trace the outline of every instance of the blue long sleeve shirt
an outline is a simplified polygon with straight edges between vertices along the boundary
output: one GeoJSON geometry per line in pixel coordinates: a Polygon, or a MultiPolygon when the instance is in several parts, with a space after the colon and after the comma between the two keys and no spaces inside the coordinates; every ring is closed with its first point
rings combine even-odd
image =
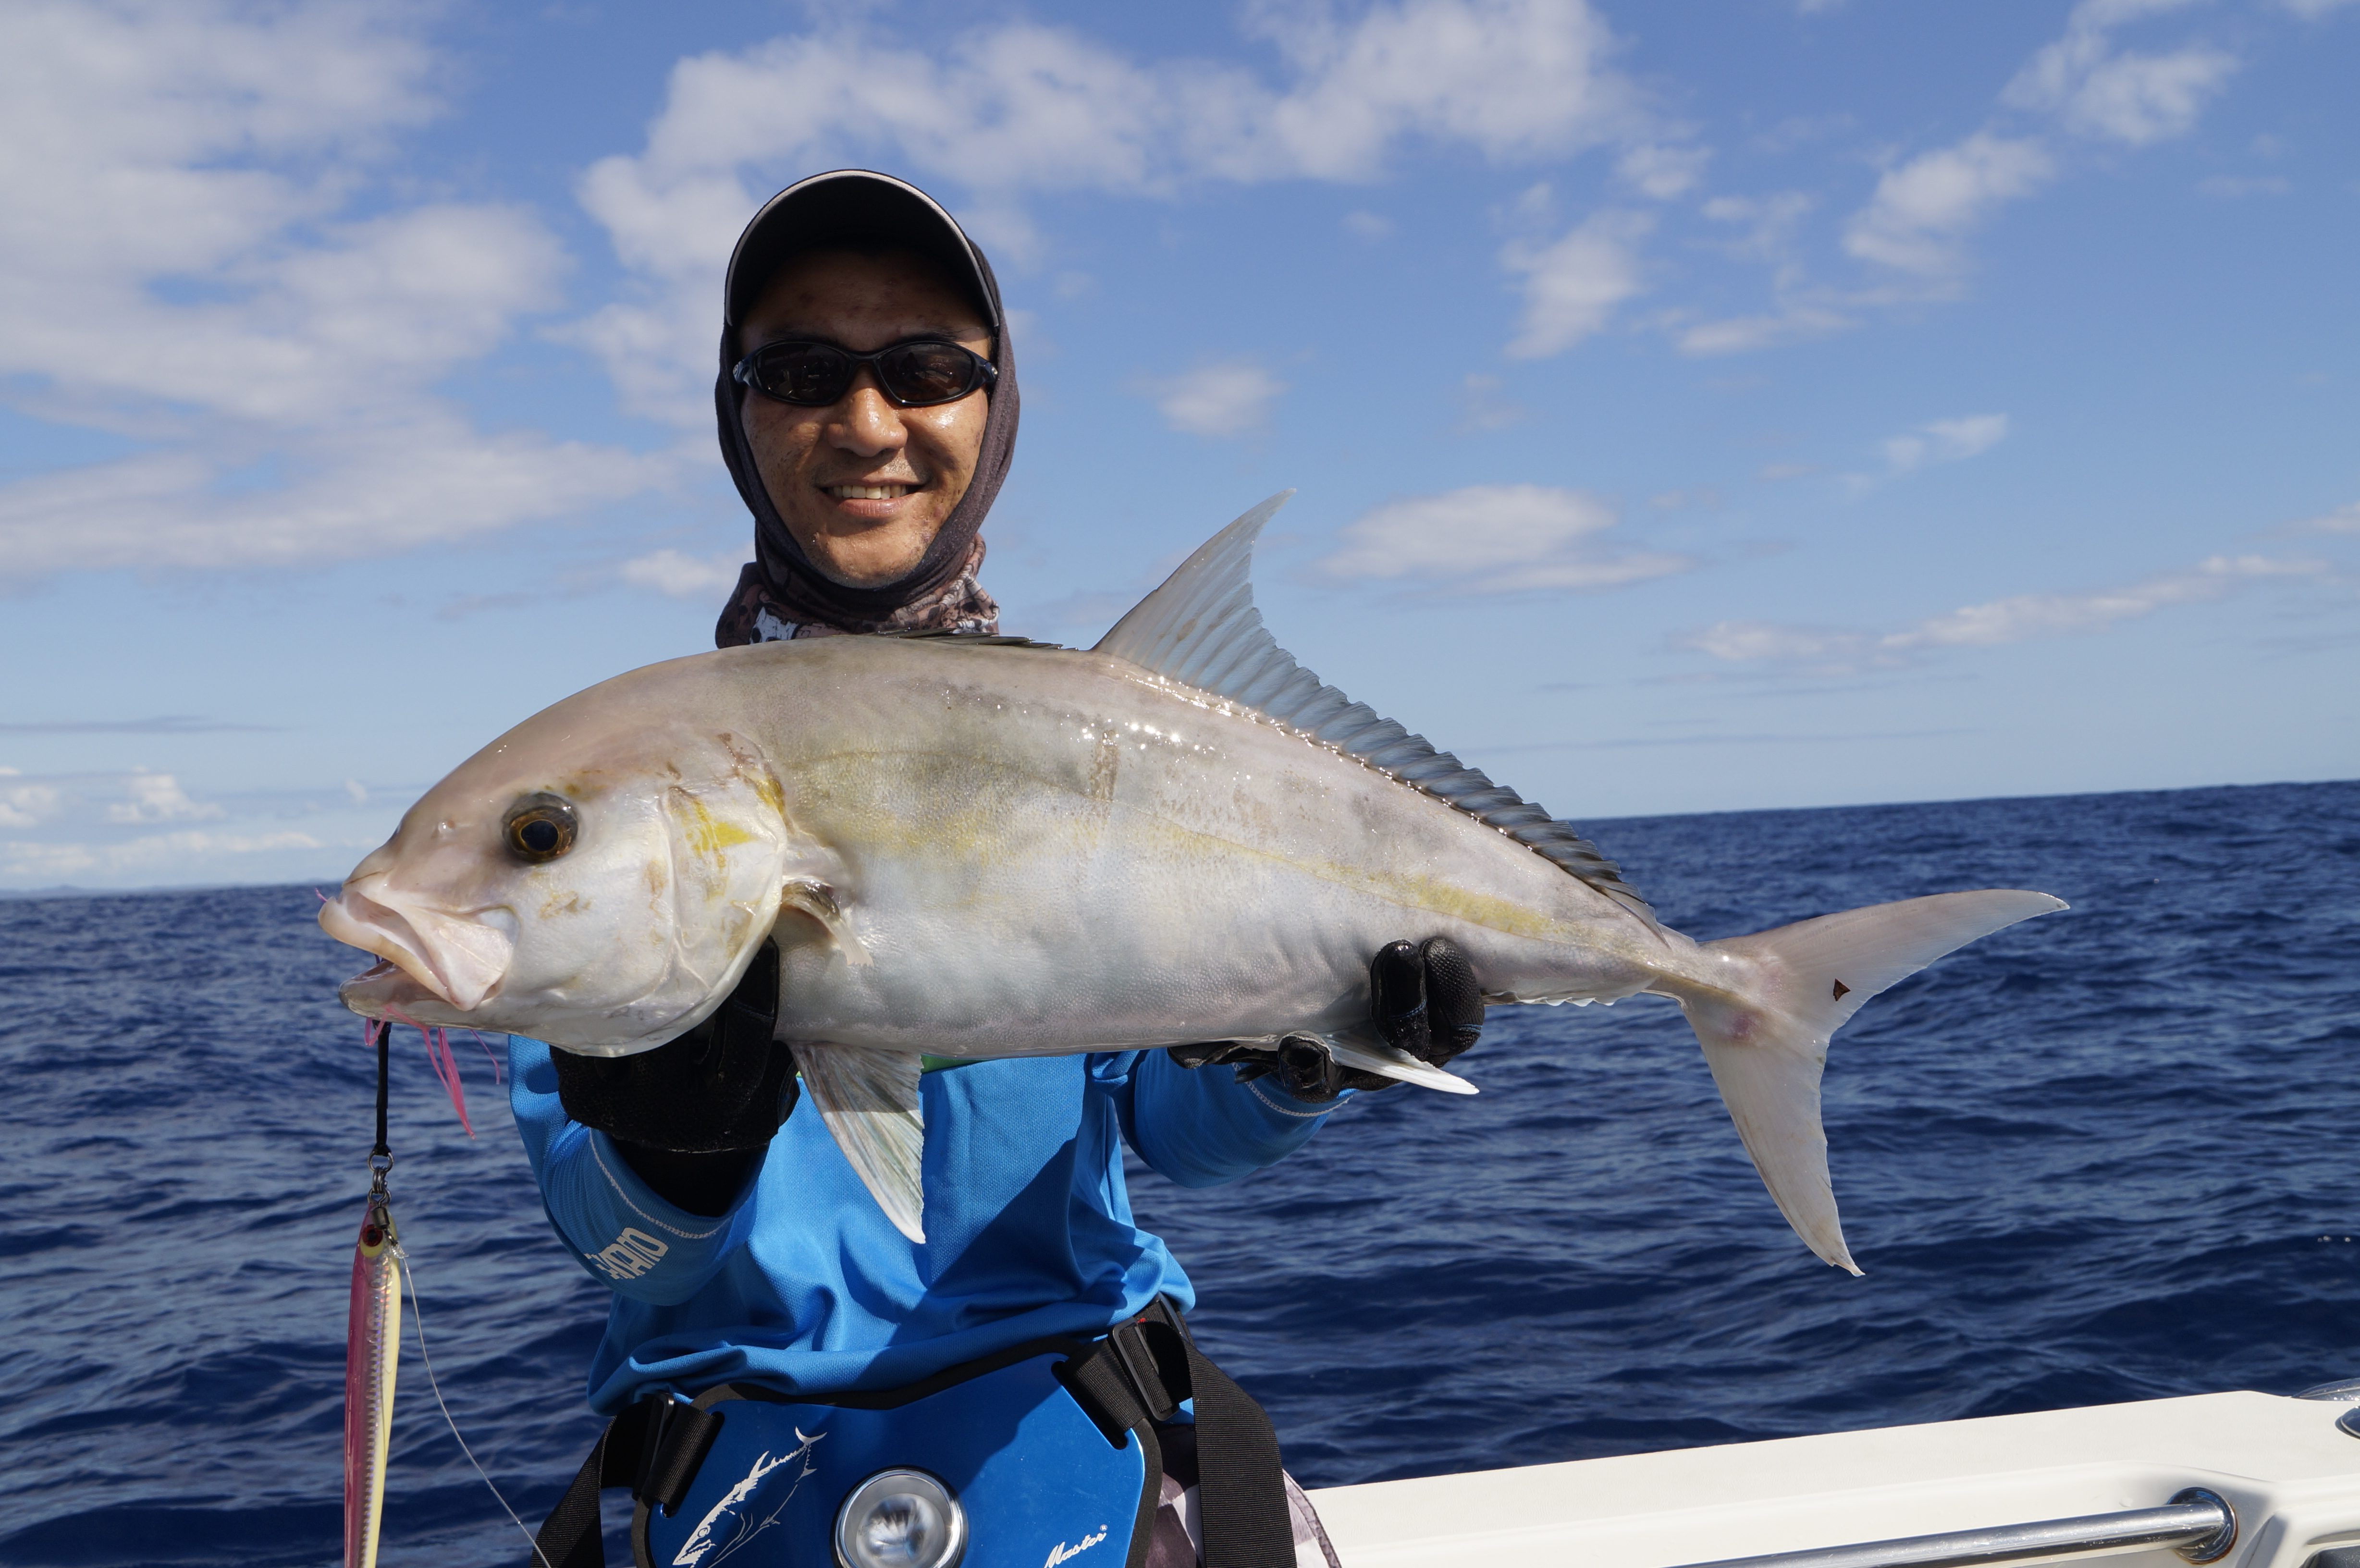
{"type": "Polygon", "coordinates": [[[565,1117],[548,1045],[517,1036],[509,1040],[512,1108],[553,1229],[580,1263],[615,1292],[608,1325],[589,1376],[590,1404],[608,1413],[659,1388],[684,1394],[740,1378],[793,1393],[891,1388],[1033,1338],[1097,1335],[1164,1293],[1192,1306],[1193,1288],[1161,1240],[1133,1223],[1120,1148],[1126,1140],[1150,1168],[1185,1187],[1216,1185],[1272,1163],[1306,1140],[1336,1103],[1295,1101],[1265,1079],[1240,1084],[1227,1068],[1181,1069],[1162,1051],[978,1062],[923,1075],[924,1243],[903,1238],[870,1197],[806,1096],[781,1127],[733,1208],[717,1218],[693,1214],[659,1197],[621,1159],[608,1137],[565,1117]]]}

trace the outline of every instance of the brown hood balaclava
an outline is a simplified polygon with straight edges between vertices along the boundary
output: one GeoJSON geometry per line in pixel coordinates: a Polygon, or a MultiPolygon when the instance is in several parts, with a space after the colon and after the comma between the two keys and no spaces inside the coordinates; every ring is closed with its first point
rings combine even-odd
{"type": "Polygon", "coordinates": [[[746,566],[716,629],[721,648],[790,637],[897,630],[997,631],[997,604],[976,583],[985,550],[979,531],[1011,462],[1021,403],[997,278],[981,252],[941,205],[907,182],[866,170],[839,170],[803,180],[768,201],[741,234],[728,268],[716,398],[720,449],[740,495],[755,518],[755,561],[746,566]],[[733,380],[738,323],[781,264],[798,251],[840,243],[901,245],[932,258],[971,293],[987,316],[997,369],[981,448],[970,484],[914,571],[896,583],[868,590],[838,584],[813,567],[774,508],[742,428],[741,405],[748,391],[733,380]]]}

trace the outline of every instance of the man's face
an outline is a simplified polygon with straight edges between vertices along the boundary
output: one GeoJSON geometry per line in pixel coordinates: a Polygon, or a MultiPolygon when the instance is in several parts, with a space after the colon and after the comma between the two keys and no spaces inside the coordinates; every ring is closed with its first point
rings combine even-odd
{"type": "MultiPolygon", "coordinates": [[[[974,477],[989,408],[988,393],[981,388],[950,404],[899,408],[884,397],[871,367],[863,365],[841,400],[826,408],[792,406],[748,390],[740,415],[759,473],[776,510],[814,568],[847,587],[872,587],[892,583],[913,571],[974,477]]],[[[861,353],[914,337],[945,338],[988,357],[992,346],[989,330],[958,289],[925,259],[912,254],[814,251],[794,257],[768,283],[739,329],[738,353],[786,339],[815,339],[861,353]]]]}

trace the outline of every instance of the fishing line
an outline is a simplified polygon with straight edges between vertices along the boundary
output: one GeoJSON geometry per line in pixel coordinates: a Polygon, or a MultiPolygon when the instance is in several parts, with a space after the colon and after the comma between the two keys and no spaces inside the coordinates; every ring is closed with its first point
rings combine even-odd
{"type": "MultiPolygon", "coordinates": [[[[463,1454],[531,1547],[541,1568],[553,1568],[530,1528],[526,1526],[477,1459],[457,1426],[439,1386],[423,1332],[421,1301],[406,1249],[394,1238],[389,1248],[410,1296],[410,1314],[421,1358],[434,1399],[463,1454]]],[[[376,1141],[370,1155],[373,1203],[381,1207],[389,1203],[386,1192],[387,1177],[394,1162],[388,1142],[390,1020],[364,1020],[364,1038],[377,1052],[376,1141]]],[[[452,1061],[445,1086],[453,1086],[453,1103],[461,1105],[463,1126],[466,1117],[455,1088],[456,1064],[452,1061]]],[[[431,1062],[434,1058],[434,1034],[416,1025],[427,1039],[431,1062]]],[[[437,1076],[442,1077],[442,1065],[436,1063],[437,1076]]],[[[442,1051],[448,1057],[447,1041],[442,1051]]]]}
{"type": "Polygon", "coordinates": [[[455,1441],[469,1462],[514,1523],[526,1537],[542,1568],[554,1568],[540,1547],[536,1537],[519,1517],[478,1460],[459,1430],[442,1394],[423,1334],[421,1299],[406,1251],[398,1244],[392,1248],[410,1290],[412,1320],[421,1356],[434,1398],[455,1441]]]}

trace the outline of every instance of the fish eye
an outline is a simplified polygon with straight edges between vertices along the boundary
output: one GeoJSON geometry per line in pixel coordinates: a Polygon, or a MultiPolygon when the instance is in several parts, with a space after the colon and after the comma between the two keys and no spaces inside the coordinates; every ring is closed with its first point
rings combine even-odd
{"type": "Polygon", "coordinates": [[[578,821],[573,805],[560,796],[538,792],[520,800],[508,811],[502,829],[506,846],[519,858],[530,864],[546,863],[565,855],[572,847],[578,833],[578,821]]]}

